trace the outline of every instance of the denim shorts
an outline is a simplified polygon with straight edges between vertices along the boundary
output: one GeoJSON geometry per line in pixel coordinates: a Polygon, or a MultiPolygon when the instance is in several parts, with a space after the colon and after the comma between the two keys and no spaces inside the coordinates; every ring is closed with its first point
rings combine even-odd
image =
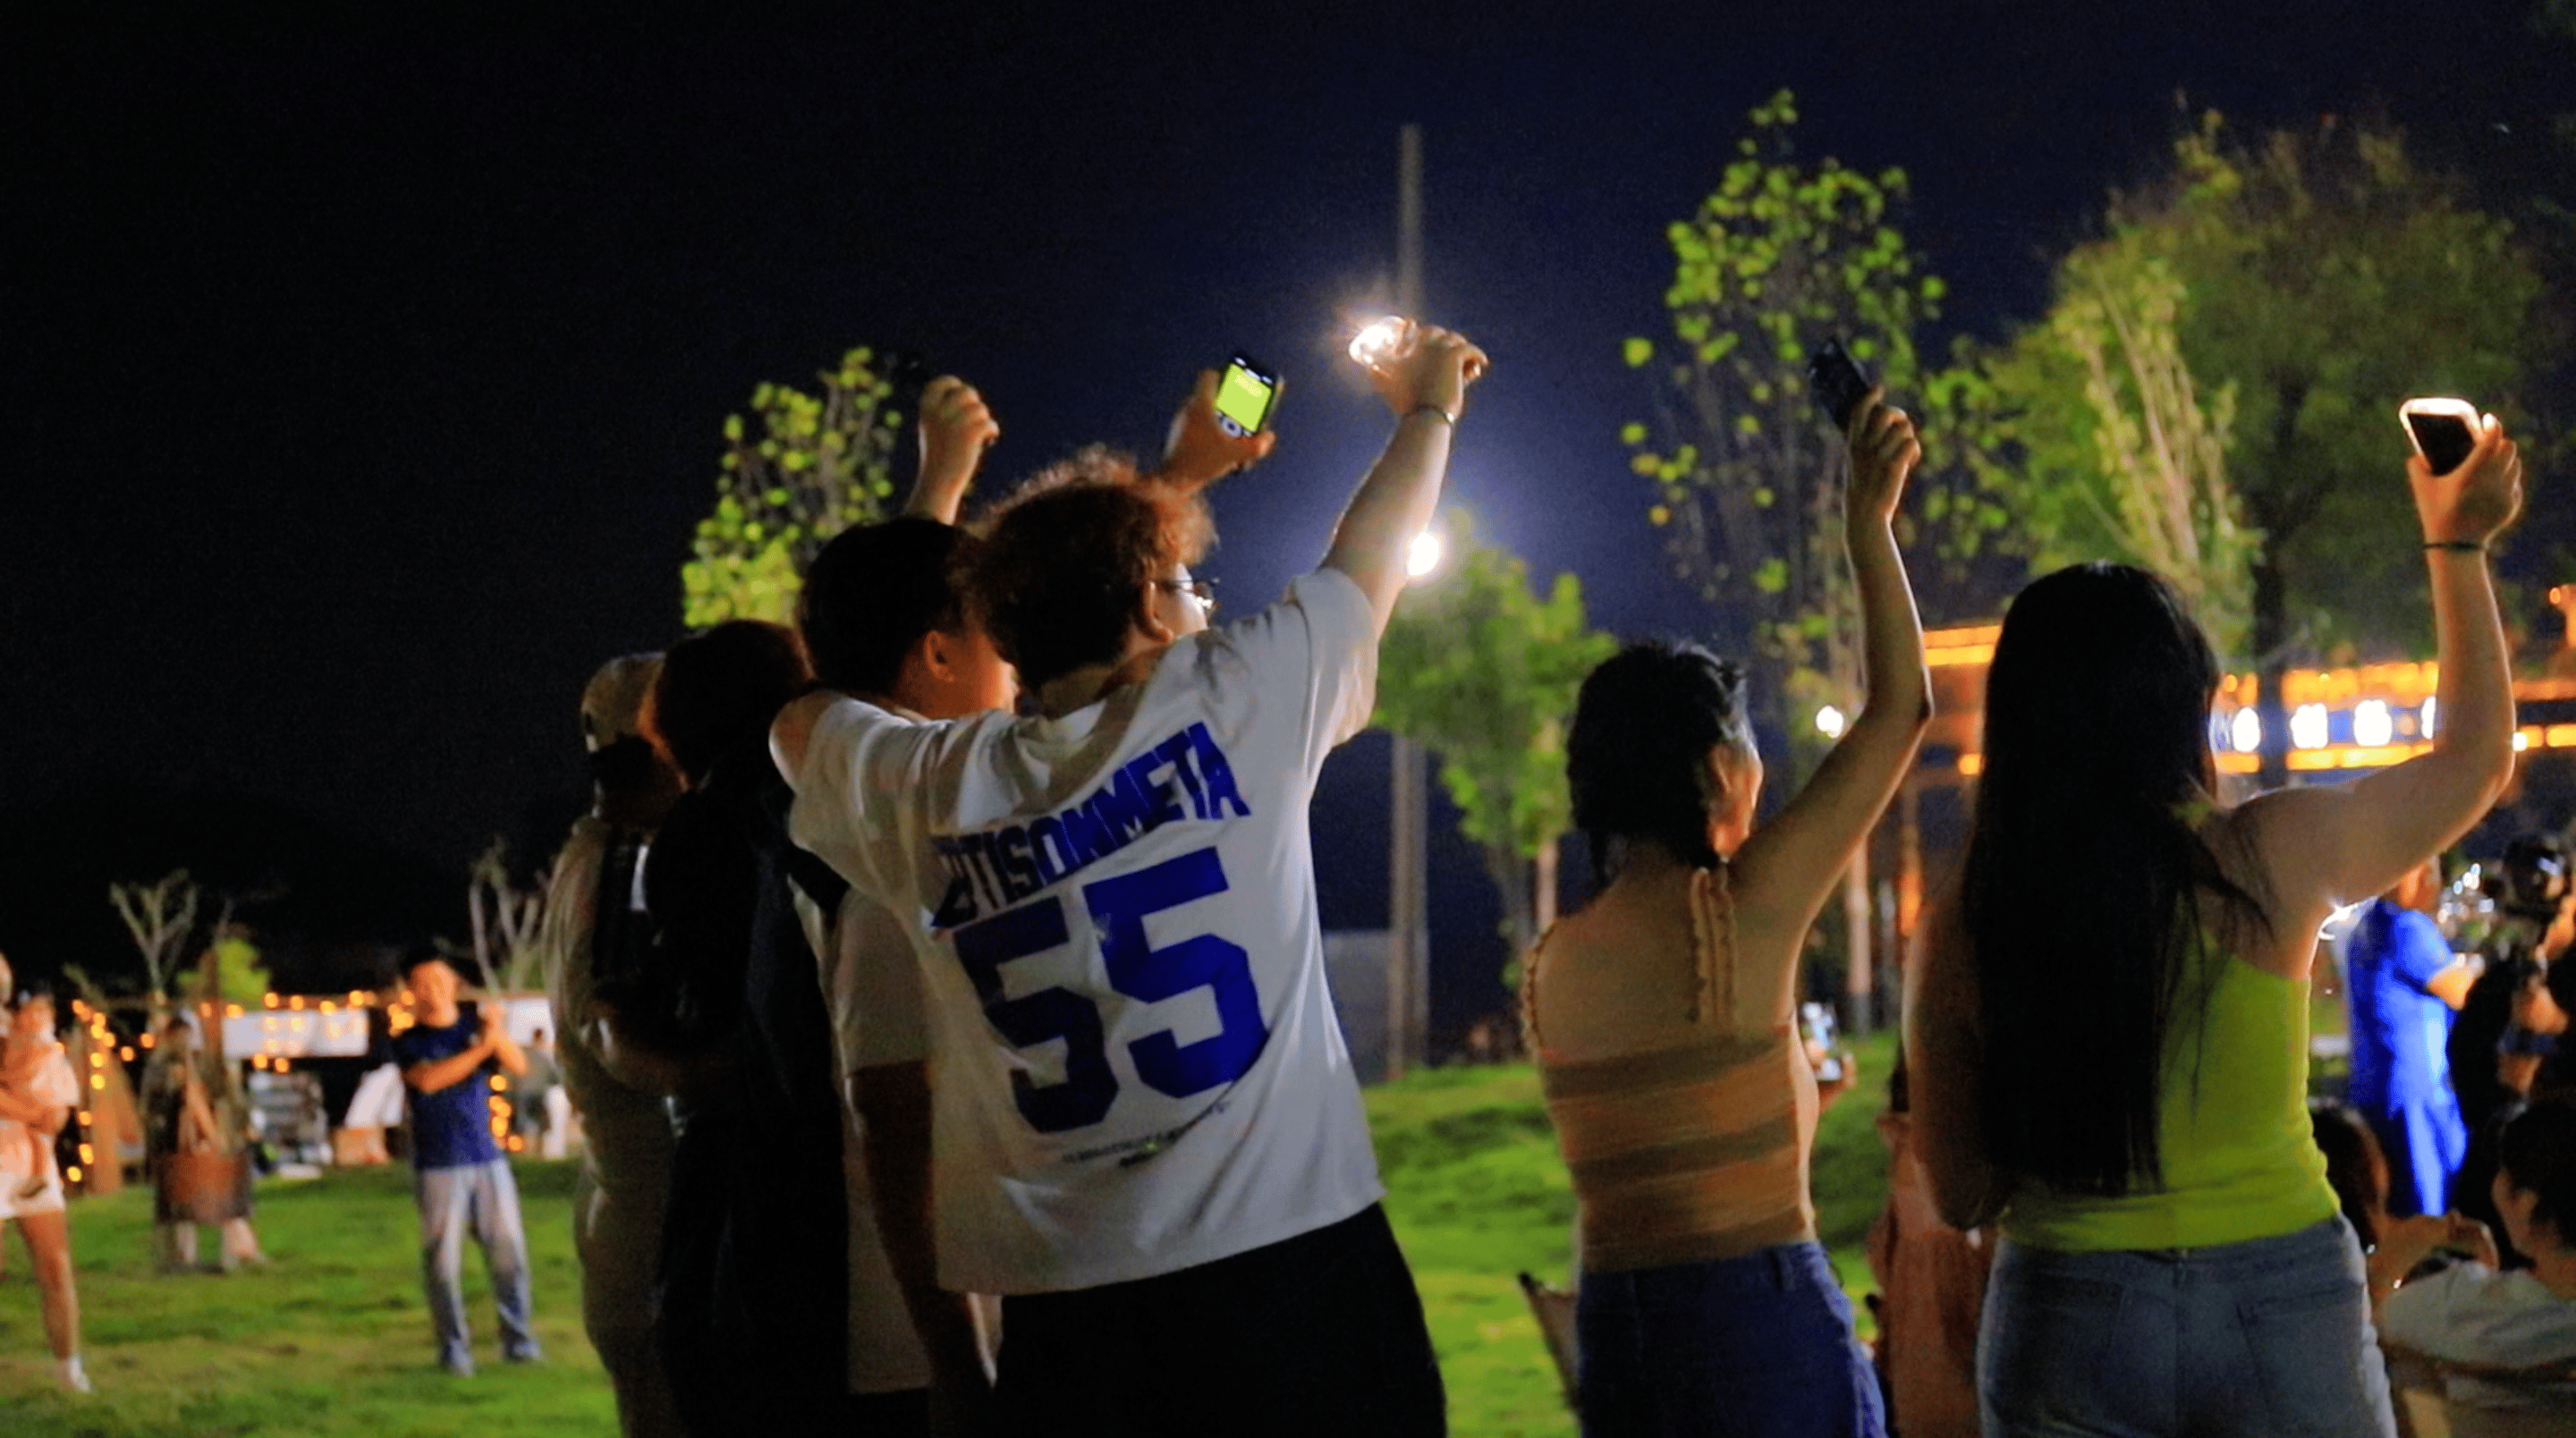
{"type": "Polygon", "coordinates": [[[2394,1435],[2389,1392],[2368,1309],[2362,1253],[2347,1222],[2338,1216],[2288,1235],[2188,1250],[2068,1252],[2001,1243],[1980,1328],[1978,1385],[1986,1438],[2126,1438],[2130,1435],[2394,1435]]]}
{"type": "Polygon", "coordinates": [[[1881,1394],[1868,1353],[1854,1336],[1850,1308],[1821,1245],[1805,1240],[1726,1260],[1582,1275],[1577,1302],[1578,1406],[1586,1438],[1679,1438],[1684,1435],[1792,1435],[1798,1438],[1879,1438],[1886,1430],[1881,1394]]]}

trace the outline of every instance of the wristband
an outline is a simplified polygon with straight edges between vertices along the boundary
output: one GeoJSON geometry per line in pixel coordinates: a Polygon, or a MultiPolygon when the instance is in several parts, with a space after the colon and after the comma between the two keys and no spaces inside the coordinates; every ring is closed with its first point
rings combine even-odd
{"type": "Polygon", "coordinates": [[[1426,402],[1409,411],[1403,418],[1407,419],[1427,415],[1437,416],[1454,429],[1458,417],[1443,407],[1436,404],[1426,402]]]}
{"type": "Polygon", "coordinates": [[[2483,541],[2447,540],[2447,541],[2426,541],[2421,547],[2428,551],[2476,552],[2482,555],[2486,553],[2487,547],[2483,541]]]}

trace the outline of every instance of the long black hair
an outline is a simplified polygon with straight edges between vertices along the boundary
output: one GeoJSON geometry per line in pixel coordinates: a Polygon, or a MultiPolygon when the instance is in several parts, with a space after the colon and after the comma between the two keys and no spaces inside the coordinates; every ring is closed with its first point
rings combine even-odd
{"type": "Polygon", "coordinates": [[[2028,585],[2010,606],[1987,678],[1984,755],[1962,885],[1962,919],[1979,975],[1983,1057],[1982,1129],[1996,1167],[2074,1193],[2115,1196],[2163,1181],[2157,1122],[2168,1033],[2178,1016],[2207,997],[2185,983],[2208,943],[2197,905],[2214,895],[2232,918],[2222,937],[2239,943],[2262,931],[2262,908],[2225,875],[2195,828],[2199,802],[2215,788],[2208,719],[2220,672],[2207,640],[2170,584],[2142,568],[2096,563],[2062,569],[2028,585]]]}
{"type": "Polygon", "coordinates": [[[1596,887],[1607,887],[1626,851],[1641,841],[1659,845],[1683,862],[1706,867],[1718,861],[1709,839],[1707,754],[1719,744],[1749,743],[1742,669],[1695,644],[1657,641],[1630,644],[1590,673],[1579,690],[1576,713],[1567,737],[1567,766],[1574,826],[1586,836],[1596,887]]]}

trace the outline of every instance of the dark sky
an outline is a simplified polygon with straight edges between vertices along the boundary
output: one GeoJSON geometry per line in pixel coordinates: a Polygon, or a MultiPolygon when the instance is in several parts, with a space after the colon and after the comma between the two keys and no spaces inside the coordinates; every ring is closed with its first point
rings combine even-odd
{"type": "MultiPolygon", "coordinates": [[[[1307,565],[1387,425],[1333,364],[1334,321],[1390,268],[1395,128],[1421,122],[1428,149],[1428,314],[1483,341],[1496,363],[1459,443],[1451,495],[1541,571],[1579,572],[1601,623],[1630,632],[1706,625],[1657,552],[1615,430],[1644,407],[1617,341],[1655,326],[1670,268],[1660,231],[1711,187],[1749,108],[1781,85],[1799,91],[1806,151],[1913,172],[1911,235],[1955,288],[1952,321],[1992,334],[2043,300],[2046,254],[2083,231],[2105,188],[2151,169],[2174,131],[2176,91],[2255,123],[2384,110],[2445,155],[2527,164],[2543,115],[2573,109],[2571,52],[2530,35],[2527,3],[2186,3],[2147,6],[2041,4],[1575,7],[1196,6],[1126,19],[1007,23],[941,7],[877,7],[836,27],[525,30],[489,37],[173,29],[14,39],[0,59],[0,336],[0,814],[104,782],[264,797],[447,864],[578,781],[573,701],[596,661],[674,638],[689,528],[710,499],[721,419],[762,378],[801,380],[853,342],[915,345],[983,386],[1007,428],[987,476],[1011,478],[1088,439],[1149,446],[1195,370],[1241,347],[1286,371],[1279,456],[1220,491],[1218,573],[1235,599],[1266,596],[1307,565]]],[[[1379,749],[1342,761],[1321,802],[1353,833],[1380,834],[1379,749]]],[[[1346,860],[1326,881],[1339,922],[1377,922],[1378,898],[1346,860]]]]}

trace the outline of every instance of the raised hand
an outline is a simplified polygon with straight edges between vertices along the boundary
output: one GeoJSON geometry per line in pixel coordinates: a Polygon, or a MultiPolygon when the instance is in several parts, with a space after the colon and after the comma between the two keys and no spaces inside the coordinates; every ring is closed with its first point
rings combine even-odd
{"type": "Polygon", "coordinates": [[[2522,507],[2522,464],[2517,447],[2493,415],[2486,415],[2470,456],[2450,473],[2436,476],[2420,453],[2408,457],[2408,474],[2427,543],[2444,545],[2483,544],[2512,524],[2522,507]]]}
{"type": "Polygon", "coordinates": [[[1853,466],[1846,501],[1847,522],[1889,524],[1900,503],[1906,482],[1921,458],[1922,448],[1914,422],[1904,411],[1885,404],[1883,387],[1874,387],[1856,408],[1846,433],[1853,466]]]}
{"type": "Polygon", "coordinates": [[[1436,408],[1453,420],[1464,413],[1467,389],[1490,367],[1487,355],[1465,337],[1450,330],[1407,321],[1404,335],[1384,358],[1368,370],[1382,398],[1399,418],[1427,407],[1436,408]]]}
{"type": "Polygon", "coordinates": [[[1158,481],[1193,489],[1263,460],[1276,447],[1276,432],[1267,428],[1253,435],[1235,435],[1219,423],[1216,404],[1220,375],[1213,370],[1201,372],[1192,394],[1172,420],[1165,456],[1153,473],[1158,481]]]}
{"type": "Polygon", "coordinates": [[[932,380],[922,391],[918,431],[921,455],[918,476],[906,513],[923,514],[951,523],[986,449],[1000,436],[1001,430],[980,392],[956,376],[944,375],[932,380]]]}

